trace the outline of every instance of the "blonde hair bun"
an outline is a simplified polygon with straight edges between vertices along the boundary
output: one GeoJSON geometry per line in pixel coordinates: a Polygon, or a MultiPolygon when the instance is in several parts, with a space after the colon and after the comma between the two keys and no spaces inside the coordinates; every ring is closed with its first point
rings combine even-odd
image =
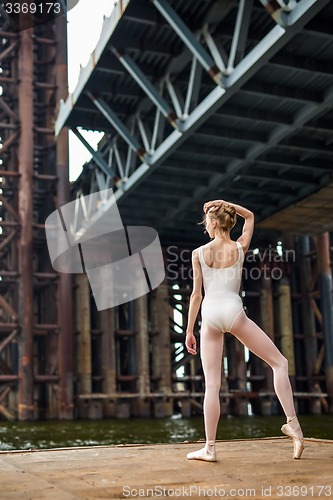
{"type": "Polygon", "coordinates": [[[223,232],[226,231],[230,231],[235,225],[237,221],[237,215],[236,210],[233,205],[230,205],[224,202],[221,206],[217,207],[211,207],[208,211],[205,217],[209,216],[212,220],[216,220],[217,226],[219,230],[223,232]]]}
{"type": "Polygon", "coordinates": [[[225,213],[226,213],[231,217],[235,217],[236,213],[234,206],[227,204],[223,204],[221,208],[223,209],[225,213]]]}

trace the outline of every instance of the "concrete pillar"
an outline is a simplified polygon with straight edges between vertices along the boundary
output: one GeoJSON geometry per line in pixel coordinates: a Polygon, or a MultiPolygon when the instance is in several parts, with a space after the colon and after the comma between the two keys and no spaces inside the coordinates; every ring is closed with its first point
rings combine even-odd
{"type": "Polygon", "coordinates": [[[333,413],[333,298],[332,293],[333,289],[331,264],[330,259],[330,246],[329,233],[327,232],[317,236],[318,268],[318,276],[319,284],[321,309],[323,320],[322,328],[324,340],[325,354],[325,364],[326,386],[328,397],[329,411],[333,413]]]}
{"type": "Polygon", "coordinates": [[[279,314],[279,322],[281,338],[281,350],[283,354],[287,359],[289,364],[289,374],[292,387],[295,388],[295,367],[294,344],[293,334],[292,313],[291,298],[290,287],[288,279],[285,276],[281,281],[278,288],[279,314]]]}

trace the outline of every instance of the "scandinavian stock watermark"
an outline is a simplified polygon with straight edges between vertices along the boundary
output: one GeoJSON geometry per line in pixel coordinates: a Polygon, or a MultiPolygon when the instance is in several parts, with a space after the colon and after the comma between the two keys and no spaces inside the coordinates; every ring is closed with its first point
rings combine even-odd
{"type": "MultiPolygon", "coordinates": [[[[268,248],[250,250],[245,256],[242,274],[244,279],[254,280],[267,279],[279,280],[283,277],[285,265],[296,261],[296,254],[295,250],[291,249],[282,250],[281,246],[274,247],[270,245],[268,248]]],[[[182,249],[175,245],[170,245],[165,249],[166,261],[166,272],[168,280],[193,280],[194,276],[194,271],[192,265],[192,251],[188,249],[182,249]]],[[[239,270],[236,266],[229,266],[228,268],[224,268],[228,274],[231,280],[239,270]]],[[[223,250],[215,254],[216,260],[223,262],[223,250]]]]}

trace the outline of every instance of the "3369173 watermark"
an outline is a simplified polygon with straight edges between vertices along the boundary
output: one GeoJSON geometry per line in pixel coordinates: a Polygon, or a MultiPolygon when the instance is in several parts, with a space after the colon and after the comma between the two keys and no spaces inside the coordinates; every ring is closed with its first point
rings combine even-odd
{"type": "Polygon", "coordinates": [[[9,21],[10,26],[15,33],[42,24],[49,22],[60,16],[67,14],[67,12],[77,5],[80,0],[0,0],[0,15],[9,21]]]}

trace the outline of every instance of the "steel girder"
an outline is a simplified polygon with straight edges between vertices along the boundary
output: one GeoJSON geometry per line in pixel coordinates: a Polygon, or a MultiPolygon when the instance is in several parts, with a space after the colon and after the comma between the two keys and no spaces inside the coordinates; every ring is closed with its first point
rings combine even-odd
{"type": "Polygon", "coordinates": [[[15,364],[11,361],[16,352],[21,325],[18,297],[19,264],[17,254],[20,239],[21,225],[17,193],[19,188],[20,175],[15,164],[15,151],[19,137],[20,121],[17,111],[12,109],[11,102],[12,97],[17,98],[16,88],[17,80],[15,72],[15,61],[18,57],[18,35],[10,33],[11,36],[4,36],[6,32],[10,30],[9,23],[0,11],[0,29],[3,33],[0,58],[1,73],[0,84],[1,93],[0,98],[0,120],[1,124],[0,151],[0,284],[0,328],[2,332],[2,339],[0,343],[0,385],[1,391],[0,398],[2,415],[10,419],[16,418],[11,408],[7,407],[9,393],[17,389],[19,378],[15,364]]]}
{"type": "MultiPolygon", "coordinates": [[[[238,9],[229,56],[220,50],[206,22],[196,34],[192,33],[177,14],[165,0],[153,0],[154,5],[187,47],[187,52],[183,54],[183,58],[188,60],[189,54],[192,61],[185,99],[183,100],[175,86],[176,77],[167,72],[158,90],[143,73],[130,57],[113,45],[110,48],[131,77],[140,85],[150,101],[149,108],[155,108],[154,121],[146,124],[139,111],[131,119],[135,126],[131,133],[120,121],[107,103],[98,97],[89,95],[96,106],[115,129],[114,141],[119,134],[128,146],[127,158],[138,155],[143,161],[128,178],[124,175],[124,169],[118,169],[122,182],[118,182],[114,200],[121,201],[150,174],[198,128],[226,102],[298,32],[327,4],[329,0],[303,0],[280,11],[279,15],[283,22],[277,25],[244,57],[237,62],[236,55],[239,43],[244,46],[244,35],[240,33],[242,27],[246,28],[249,22],[250,15],[244,1],[239,2],[238,9]],[[197,67],[206,71],[212,77],[216,87],[198,104],[191,111],[189,106],[196,83],[197,67]],[[169,116],[169,121],[177,127],[158,144],[157,137],[163,138],[163,134],[157,134],[161,126],[161,115],[169,116]],[[165,92],[169,93],[168,97],[174,105],[174,112],[168,105],[163,96],[165,92]],[[140,137],[145,146],[141,147],[136,137],[140,137]]],[[[299,127],[318,115],[330,105],[332,97],[330,92],[321,104],[306,105],[293,122],[276,127],[266,144],[258,144],[253,146],[244,159],[230,161],[227,172],[212,177],[208,185],[197,189],[193,194],[204,196],[212,187],[219,184],[237,173],[249,160],[253,160],[276,145],[299,127]]],[[[58,132],[68,119],[69,108],[83,90],[88,77],[88,66],[85,70],[86,76],[79,84],[70,101],[65,104],[59,115],[56,128],[58,132]]],[[[175,216],[192,202],[192,196],[184,199],[177,207],[168,213],[167,220],[171,221],[175,216]]],[[[100,43],[95,52],[100,56],[107,45],[106,28],[102,35],[104,46],[100,43]]],[[[103,211],[107,208],[104,204],[103,211]]],[[[241,46],[238,55],[242,51],[241,46]]]]}

